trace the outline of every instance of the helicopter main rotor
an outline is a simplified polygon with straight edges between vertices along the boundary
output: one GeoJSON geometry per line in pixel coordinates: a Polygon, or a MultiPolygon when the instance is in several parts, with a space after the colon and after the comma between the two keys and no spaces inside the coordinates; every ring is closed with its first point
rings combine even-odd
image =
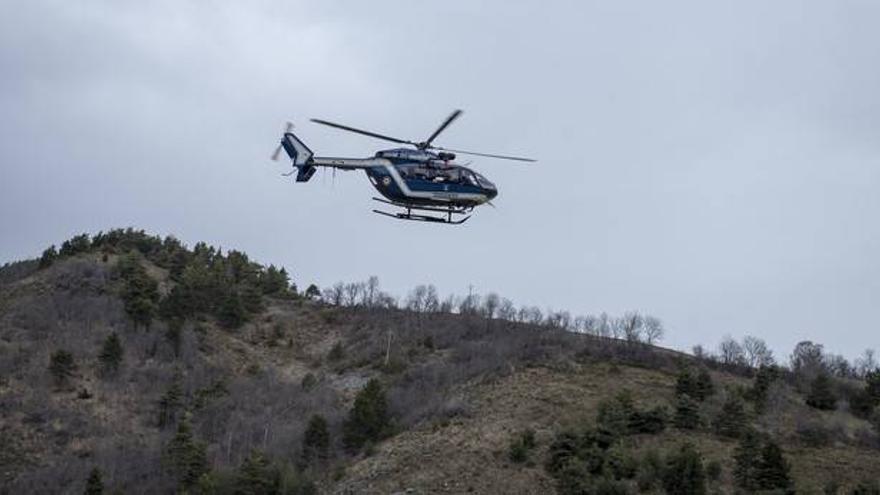
{"type": "Polygon", "coordinates": [[[384,135],[324,120],[320,119],[311,119],[312,122],[376,138],[400,144],[405,144],[413,146],[420,150],[432,150],[445,151],[470,155],[527,162],[535,162],[536,160],[529,158],[476,152],[452,149],[432,145],[435,138],[440,134],[454,121],[464,112],[461,110],[457,109],[452,112],[434,132],[429,136],[427,140],[420,142],[416,142],[384,135]]]}

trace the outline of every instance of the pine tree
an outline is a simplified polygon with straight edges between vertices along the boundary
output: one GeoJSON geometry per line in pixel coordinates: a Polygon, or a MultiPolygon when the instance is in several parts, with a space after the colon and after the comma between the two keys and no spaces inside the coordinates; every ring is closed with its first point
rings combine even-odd
{"type": "Polygon", "coordinates": [[[835,410],[837,399],[833,391],[830,377],[825,373],[819,373],[811,384],[810,391],[806,399],[806,404],[814,408],[822,410],[835,410]]]}
{"type": "Polygon", "coordinates": [[[172,423],[176,420],[178,410],[182,407],[183,392],[181,388],[179,375],[175,374],[169,387],[165,394],[160,398],[159,405],[159,414],[158,425],[160,428],[172,423]]]}
{"type": "Polygon", "coordinates": [[[775,442],[768,440],[762,449],[760,459],[757,466],[756,473],[756,479],[757,485],[761,490],[776,491],[784,493],[794,493],[791,480],[789,476],[789,464],[784,458],[782,450],[775,442]]]}
{"type": "Polygon", "coordinates": [[[706,493],[706,479],[701,456],[692,444],[686,443],[681,446],[679,451],[669,456],[663,479],[663,485],[667,493],[682,495],[700,495],[706,493]]]}
{"type": "Polygon", "coordinates": [[[700,424],[699,408],[699,404],[688,395],[678,395],[674,419],[674,423],[677,428],[682,429],[693,430],[698,428],[700,424]]]}
{"type": "Polygon", "coordinates": [[[44,250],[40,258],[38,266],[39,269],[43,269],[48,267],[58,258],[58,254],[54,245],[44,250]]]}
{"type": "Polygon", "coordinates": [[[277,474],[272,468],[270,463],[263,453],[257,450],[253,450],[245,460],[240,468],[236,479],[235,488],[236,495],[259,495],[276,493],[278,487],[279,481],[277,474]]]}
{"type": "Polygon", "coordinates": [[[77,366],[71,353],[64,350],[58,350],[51,355],[50,359],[49,370],[54,379],[56,386],[61,387],[67,385],[70,379],[75,373],[77,366]]]}
{"type": "Polygon", "coordinates": [[[349,449],[356,450],[363,446],[368,441],[375,442],[384,438],[390,433],[390,419],[387,409],[387,399],[384,391],[379,381],[374,378],[369,381],[363,390],[357,394],[354,405],[343,425],[343,442],[349,449]]]}
{"type": "Polygon", "coordinates": [[[687,395],[698,402],[702,402],[714,393],[714,384],[710,374],[707,369],[701,368],[696,372],[691,368],[682,368],[677,376],[675,390],[676,395],[687,395]]]}
{"type": "Polygon", "coordinates": [[[762,447],[760,438],[756,432],[749,430],[740,436],[740,441],[734,453],[734,459],[735,463],[733,473],[736,486],[741,489],[747,492],[754,492],[759,488],[758,481],[758,474],[762,447]]]}
{"type": "Polygon", "coordinates": [[[754,403],[755,411],[759,414],[763,413],[766,407],[766,403],[770,387],[774,381],[779,377],[779,370],[774,366],[761,366],[756,373],[752,386],[747,393],[747,398],[754,403]]]}
{"type": "Polygon", "coordinates": [[[702,402],[715,393],[715,387],[710,374],[706,368],[700,368],[700,369],[695,378],[695,391],[696,395],[693,397],[702,402]]]}
{"type": "Polygon", "coordinates": [[[91,471],[89,476],[86,482],[86,486],[84,491],[84,495],[102,495],[104,490],[104,486],[101,472],[98,467],[94,467],[91,471]]]}
{"type": "Polygon", "coordinates": [[[713,425],[717,434],[730,438],[738,438],[747,425],[748,419],[743,401],[737,393],[730,392],[720,412],[713,425]]]}
{"type": "Polygon", "coordinates": [[[316,300],[320,299],[321,293],[319,288],[314,284],[310,284],[305,291],[304,296],[308,299],[312,300],[316,300]]]}
{"type": "Polygon", "coordinates": [[[205,445],[195,441],[193,437],[190,424],[188,418],[180,422],[176,433],[167,446],[165,452],[165,460],[172,470],[180,486],[187,488],[193,486],[201,476],[209,471],[205,445]]]}
{"type": "Polygon", "coordinates": [[[119,368],[123,358],[123,350],[121,342],[117,333],[113,331],[105,340],[100,351],[99,358],[101,362],[102,372],[106,375],[115,374],[119,368]]]}
{"type": "Polygon", "coordinates": [[[234,329],[240,327],[247,319],[247,313],[241,299],[236,291],[231,290],[224,295],[218,309],[217,316],[220,324],[227,328],[234,329]]]}
{"type": "Polygon", "coordinates": [[[316,414],[311,417],[305,432],[302,443],[301,464],[305,466],[315,465],[328,458],[329,454],[330,440],[326,419],[320,415],[316,414]]]}
{"type": "Polygon", "coordinates": [[[147,272],[141,263],[138,255],[133,250],[120,259],[116,267],[116,272],[121,279],[123,285],[121,296],[125,305],[125,309],[136,325],[140,325],[148,328],[157,312],[159,299],[158,284],[147,272]]]}

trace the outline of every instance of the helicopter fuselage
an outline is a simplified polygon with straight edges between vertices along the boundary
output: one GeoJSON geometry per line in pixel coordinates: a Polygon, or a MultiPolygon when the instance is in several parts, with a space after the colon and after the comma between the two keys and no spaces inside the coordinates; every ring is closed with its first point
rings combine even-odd
{"type": "Polygon", "coordinates": [[[393,202],[423,205],[471,207],[485,203],[497,196],[498,192],[494,184],[483,176],[466,167],[438,159],[436,154],[416,150],[397,149],[380,151],[375,157],[385,163],[366,168],[365,171],[371,183],[381,195],[393,202]]]}

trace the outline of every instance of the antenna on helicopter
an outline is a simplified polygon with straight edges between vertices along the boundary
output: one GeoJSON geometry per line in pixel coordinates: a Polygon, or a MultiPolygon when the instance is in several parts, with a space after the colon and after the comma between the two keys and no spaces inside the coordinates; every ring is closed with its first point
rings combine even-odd
{"type": "Polygon", "coordinates": [[[464,112],[456,108],[430,136],[426,141],[418,142],[397,138],[336,123],[320,119],[311,119],[312,122],[363,135],[401,144],[407,144],[415,147],[420,150],[434,150],[500,159],[528,162],[535,162],[535,159],[520,157],[476,152],[452,149],[432,145],[435,138],[442,132],[464,112]]]}

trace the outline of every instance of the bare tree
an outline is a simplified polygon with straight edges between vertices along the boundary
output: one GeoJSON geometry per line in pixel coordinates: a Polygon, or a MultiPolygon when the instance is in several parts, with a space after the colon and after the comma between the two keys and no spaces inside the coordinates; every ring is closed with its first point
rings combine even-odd
{"type": "Polygon", "coordinates": [[[452,313],[456,305],[455,294],[451,294],[445,298],[440,304],[439,308],[439,312],[444,313],[452,313]]]}
{"type": "Polygon", "coordinates": [[[339,306],[343,304],[345,290],[343,282],[338,282],[332,287],[324,290],[323,299],[332,305],[339,306]]]}
{"type": "Polygon", "coordinates": [[[410,293],[407,299],[406,308],[409,310],[420,313],[425,310],[425,302],[428,290],[425,285],[417,285],[410,293]]]}
{"type": "Polygon", "coordinates": [[[878,364],[875,355],[875,351],[869,348],[865,350],[861,356],[856,359],[855,366],[858,376],[863,377],[868,373],[878,368],[878,364]]]}
{"type": "Polygon", "coordinates": [[[504,320],[509,321],[513,321],[516,317],[516,311],[515,307],[513,303],[510,299],[503,298],[500,303],[498,309],[498,318],[504,320]]]}
{"type": "Polygon", "coordinates": [[[500,303],[500,297],[495,293],[490,293],[484,298],[482,306],[482,311],[485,318],[492,320],[495,316],[500,303]]]}
{"type": "Polygon", "coordinates": [[[424,311],[430,313],[434,313],[438,312],[440,304],[438,295],[436,287],[432,284],[429,284],[426,288],[424,299],[424,311]]]}
{"type": "Polygon", "coordinates": [[[359,300],[359,295],[363,293],[364,289],[364,283],[359,283],[353,282],[344,285],[344,305],[349,307],[353,307],[357,305],[359,300]]]}
{"type": "Polygon", "coordinates": [[[725,336],[719,346],[719,355],[721,363],[725,365],[729,365],[733,366],[738,365],[746,365],[746,360],[742,346],[735,340],[729,336],[725,336]]]}
{"type": "Polygon", "coordinates": [[[629,311],[616,322],[621,334],[627,342],[640,342],[644,324],[644,319],[637,311],[629,311]]]}
{"type": "Polygon", "coordinates": [[[658,342],[663,338],[665,331],[662,323],[660,319],[653,316],[646,316],[644,319],[644,339],[647,344],[652,345],[658,342]]]}
{"type": "Polygon", "coordinates": [[[772,365],[775,361],[773,357],[772,352],[766,344],[764,340],[753,336],[746,336],[743,340],[742,345],[746,362],[750,367],[755,368],[772,365]]]}
{"type": "Polygon", "coordinates": [[[544,321],[544,317],[542,312],[539,307],[534,306],[529,307],[525,307],[521,308],[518,314],[518,317],[522,322],[534,325],[541,325],[544,321]]]}
{"type": "Polygon", "coordinates": [[[364,285],[364,289],[361,295],[362,297],[362,305],[366,307],[372,307],[376,306],[377,301],[379,294],[379,280],[377,276],[370,276],[364,285]]]}
{"type": "Polygon", "coordinates": [[[791,369],[797,374],[812,377],[825,370],[824,355],[823,346],[820,344],[816,344],[810,341],[802,341],[796,345],[790,357],[791,369]]]}
{"type": "Polygon", "coordinates": [[[830,373],[841,378],[849,378],[857,375],[856,368],[850,364],[848,360],[841,355],[830,354],[826,356],[825,364],[830,373]]]}

